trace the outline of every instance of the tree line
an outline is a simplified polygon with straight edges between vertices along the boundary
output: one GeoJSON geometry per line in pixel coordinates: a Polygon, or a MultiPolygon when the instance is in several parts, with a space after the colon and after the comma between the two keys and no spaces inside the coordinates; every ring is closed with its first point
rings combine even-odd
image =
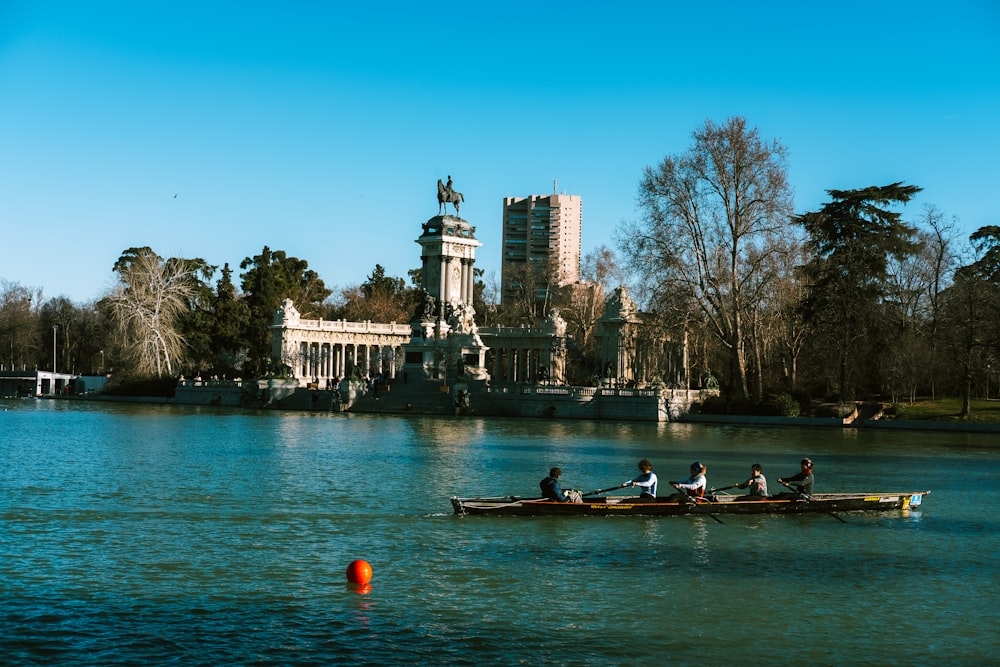
{"type": "Polygon", "coordinates": [[[112,288],[95,301],[76,304],[64,297],[43,300],[42,290],[7,282],[0,283],[0,338],[3,342],[2,364],[7,369],[49,369],[86,374],[114,373],[119,377],[135,379],[203,375],[232,378],[258,376],[277,370],[271,356],[270,326],[283,299],[291,297],[304,318],[335,320],[408,321],[416,302],[416,287],[407,287],[402,279],[389,277],[379,264],[363,284],[344,288],[336,294],[305,261],[265,246],[259,254],[240,261],[238,280],[229,262],[217,267],[200,258],[164,258],[148,247],[126,248],[111,269],[116,279],[112,288]]]}
{"type": "Polygon", "coordinates": [[[843,402],[877,396],[895,402],[920,395],[961,395],[967,415],[971,396],[986,393],[1000,350],[1000,226],[986,226],[961,240],[957,223],[929,204],[915,220],[905,222],[900,211],[922,188],[901,182],[827,191],[830,201],[815,211],[796,214],[792,212],[792,192],[787,180],[787,150],[778,141],[765,139],[740,116],[718,124],[710,121],[694,132],[689,149],[645,170],[638,190],[641,219],[623,224],[615,235],[647,309],[672,327],[688,331],[694,352],[691,366],[713,370],[731,402],[760,402],[777,394],[822,397],[843,402]]]}
{"type": "MultiPolygon", "coordinates": [[[[1000,391],[1000,226],[985,226],[964,240],[956,221],[929,204],[909,222],[900,212],[921,190],[901,182],[827,191],[830,200],[817,210],[795,214],[787,172],[787,149],[735,116],[721,123],[708,121],[694,132],[689,148],[645,169],[638,185],[638,219],[621,223],[614,234],[617,251],[602,245],[583,257],[580,284],[559,286],[557,266],[525,268],[502,299],[497,279],[476,271],[474,306],[479,326],[535,326],[555,307],[568,323],[571,381],[582,384],[598,372],[593,333],[610,290],[627,282],[641,306],[648,338],[689,341],[691,377],[716,376],[730,405],[760,404],[776,397],[818,397],[842,402],[876,396],[896,402],[922,395],[957,395],[969,400],[988,391],[990,379],[1000,391]]],[[[148,247],[127,248],[112,268],[115,286],[95,301],[76,305],[64,297],[44,300],[41,289],[0,281],[0,364],[7,369],[51,369],[82,373],[114,373],[122,377],[175,377],[180,374],[251,377],[280,371],[271,357],[270,326],[283,298],[291,298],[304,318],[408,323],[419,302],[420,268],[409,271],[408,280],[387,275],[379,264],[363,282],[334,291],[303,260],[265,246],[260,254],[242,259],[237,269],[198,258],[164,258],[148,247]]]]}

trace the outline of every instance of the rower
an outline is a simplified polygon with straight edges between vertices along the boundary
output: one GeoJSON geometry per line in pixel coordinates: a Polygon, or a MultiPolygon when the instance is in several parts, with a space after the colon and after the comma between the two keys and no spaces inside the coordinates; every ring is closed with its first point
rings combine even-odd
{"type": "Polygon", "coordinates": [[[706,473],[708,468],[700,463],[700,461],[696,461],[691,464],[689,477],[684,481],[668,481],[672,486],[680,492],[672,495],[668,498],[668,501],[675,502],[687,502],[692,499],[697,503],[699,499],[703,498],[707,483],[706,473]]]}
{"type": "Polygon", "coordinates": [[[656,475],[652,470],[653,466],[649,460],[645,458],[639,461],[638,466],[641,474],[625,483],[621,486],[639,486],[642,490],[639,498],[640,502],[655,502],[656,497],[657,479],[656,475]]]}
{"type": "Polygon", "coordinates": [[[762,472],[762,466],[758,463],[751,465],[751,476],[745,481],[734,485],[738,488],[749,488],[747,500],[764,500],[767,496],[767,482],[765,477],[762,472]]]}
{"type": "Polygon", "coordinates": [[[807,497],[812,494],[814,479],[813,471],[814,467],[813,463],[810,458],[803,458],[800,462],[800,472],[790,477],[777,479],[778,482],[793,489],[793,491],[776,494],[771,498],[795,500],[807,497]]]}

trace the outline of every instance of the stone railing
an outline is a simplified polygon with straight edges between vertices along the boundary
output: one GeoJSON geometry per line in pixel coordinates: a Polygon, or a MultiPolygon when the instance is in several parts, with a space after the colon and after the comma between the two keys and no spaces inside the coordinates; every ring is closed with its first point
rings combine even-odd
{"type": "Polygon", "coordinates": [[[688,392],[692,395],[699,395],[698,390],[669,390],[670,394],[653,389],[624,388],[620,389],[560,385],[535,385],[531,384],[515,385],[491,385],[488,391],[492,393],[549,396],[572,396],[584,398],[591,398],[599,395],[606,397],[633,397],[650,398],[662,395],[670,397],[677,396],[687,397],[688,392]]]}
{"type": "Polygon", "coordinates": [[[285,328],[343,333],[363,333],[397,335],[409,335],[411,331],[410,325],[393,322],[388,324],[368,321],[358,322],[343,320],[311,320],[301,319],[293,323],[284,323],[276,326],[285,328]]]}

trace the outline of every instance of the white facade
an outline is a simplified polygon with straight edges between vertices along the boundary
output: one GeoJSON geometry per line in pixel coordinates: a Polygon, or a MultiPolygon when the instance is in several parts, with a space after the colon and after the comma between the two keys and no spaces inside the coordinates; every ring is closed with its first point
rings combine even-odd
{"type": "Polygon", "coordinates": [[[315,320],[301,319],[299,313],[290,299],[286,299],[276,313],[272,327],[272,356],[291,370],[291,375],[305,384],[312,382],[324,386],[330,381],[344,378],[353,368],[357,368],[361,377],[376,377],[380,374],[387,378],[393,378],[402,364],[404,344],[410,339],[411,331],[409,324],[315,320]]]}

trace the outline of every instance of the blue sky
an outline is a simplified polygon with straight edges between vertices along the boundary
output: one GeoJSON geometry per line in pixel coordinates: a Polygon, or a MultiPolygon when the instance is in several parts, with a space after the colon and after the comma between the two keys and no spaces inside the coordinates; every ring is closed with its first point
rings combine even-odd
{"type": "Polygon", "coordinates": [[[994,0],[937,2],[597,2],[420,3],[109,1],[0,0],[0,278],[80,302],[100,297],[112,282],[111,266],[127,247],[148,245],[163,256],[197,257],[234,267],[266,245],[306,260],[330,287],[361,283],[379,262],[395,277],[419,266],[419,225],[437,213],[436,180],[452,175],[481,241],[476,266],[499,274],[502,198],[560,191],[583,197],[583,252],[612,241],[620,221],[636,219],[636,190],[644,167],[688,149],[695,128],[736,115],[787,147],[797,213],[816,209],[829,199],[825,191],[905,181],[925,189],[903,212],[914,220],[927,203],[958,219],[965,234],[1000,221],[995,195],[1000,179],[1000,4],[994,0]]]}

